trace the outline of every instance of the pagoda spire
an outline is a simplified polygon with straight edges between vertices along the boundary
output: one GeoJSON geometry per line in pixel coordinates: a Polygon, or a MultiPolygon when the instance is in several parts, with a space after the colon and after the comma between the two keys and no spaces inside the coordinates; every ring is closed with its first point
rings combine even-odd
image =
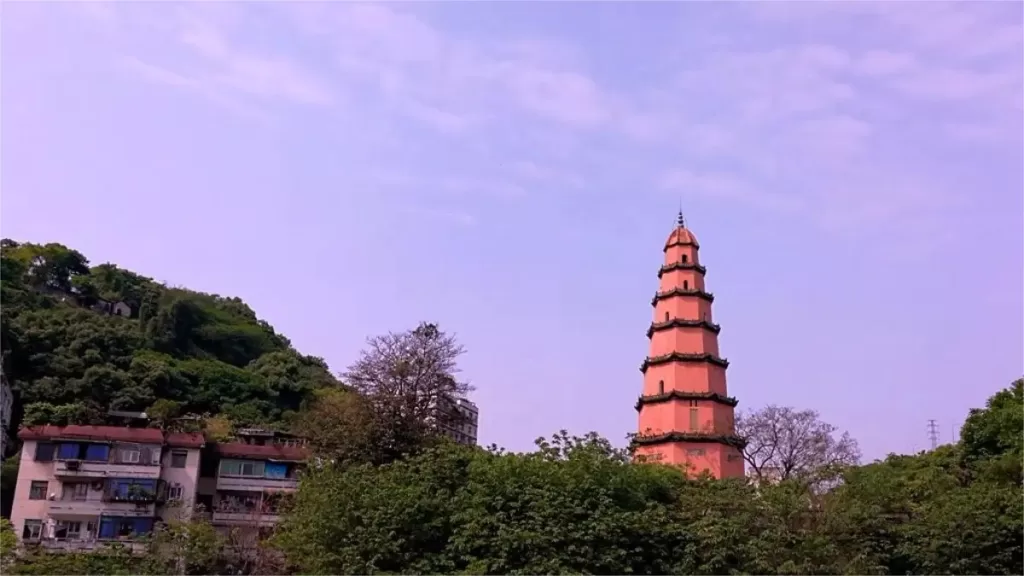
{"type": "Polygon", "coordinates": [[[660,285],[653,301],[654,319],[648,331],[650,350],[640,369],[644,376],[643,391],[636,405],[639,415],[639,430],[634,442],[638,459],[651,460],[685,467],[694,474],[706,471],[719,478],[743,476],[742,439],[735,434],[734,411],[737,401],[728,395],[725,375],[729,362],[720,355],[718,344],[719,325],[712,322],[711,307],[714,296],[705,290],[706,269],[699,261],[699,242],[687,227],[680,208],[676,227],[668,237],[664,248],[665,260],[658,273],[660,285]]]}

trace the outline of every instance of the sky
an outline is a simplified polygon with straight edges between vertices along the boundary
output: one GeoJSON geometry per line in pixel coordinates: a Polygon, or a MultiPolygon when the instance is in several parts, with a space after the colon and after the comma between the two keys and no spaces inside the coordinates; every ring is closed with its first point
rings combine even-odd
{"type": "Polygon", "coordinates": [[[724,357],[729,358],[728,388],[745,410],[776,404],[811,410],[858,440],[866,460],[928,447],[927,420],[937,420],[941,443],[951,440],[968,412],[1023,373],[1024,344],[1024,64],[1020,2],[791,2],[519,2],[417,3],[4,3],[0,39],[0,233],[20,241],[65,243],[98,264],[108,261],[169,284],[242,298],[305,353],[323,357],[337,373],[355,360],[367,337],[431,321],[457,336],[467,350],[460,363],[481,411],[480,442],[523,451],[540,435],[597,431],[621,446],[637,425],[636,402],[663,246],[681,206],[700,243],[724,357]]]}

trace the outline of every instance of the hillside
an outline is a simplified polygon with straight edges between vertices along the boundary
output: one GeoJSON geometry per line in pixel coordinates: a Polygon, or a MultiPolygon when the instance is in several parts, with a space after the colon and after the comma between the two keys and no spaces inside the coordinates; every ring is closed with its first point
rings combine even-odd
{"type": "Polygon", "coordinates": [[[59,244],[36,245],[4,239],[0,245],[0,317],[4,371],[18,394],[14,420],[35,424],[100,423],[108,411],[145,411],[158,400],[169,400],[179,404],[160,403],[182,414],[221,414],[240,424],[282,425],[314,390],[339,384],[321,359],[300,354],[242,300],[167,286],[109,263],[91,267],[85,255],[59,244]]]}

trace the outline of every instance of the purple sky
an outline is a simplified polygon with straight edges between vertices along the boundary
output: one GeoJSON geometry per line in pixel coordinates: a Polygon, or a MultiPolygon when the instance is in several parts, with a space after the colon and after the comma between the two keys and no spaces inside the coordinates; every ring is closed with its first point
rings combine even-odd
{"type": "Polygon", "coordinates": [[[462,363],[481,409],[481,441],[525,450],[539,434],[596,430],[619,443],[636,425],[635,403],[662,248],[680,201],[702,246],[732,392],[746,409],[774,403],[818,410],[824,419],[854,434],[868,458],[927,447],[926,420],[938,419],[943,442],[972,408],[1022,373],[1023,161],[1021,3],[460,3],[430,4],[257,3],[185,4],[125,2],[116,4],[5,3],[2,22],[2,234],[22,241],[66,243],[98,263],[109,261],[174,285],[241,297],[306,353],[323,356],[337,372],[353,361],[366,336],[434,320],[457,335],[469,350],[462,363]]]}

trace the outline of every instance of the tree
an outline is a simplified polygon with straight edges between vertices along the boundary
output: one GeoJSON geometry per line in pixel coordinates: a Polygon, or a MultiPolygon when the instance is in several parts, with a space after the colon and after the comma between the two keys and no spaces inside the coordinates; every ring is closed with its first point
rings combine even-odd
{"type": "Polygon", "coordinates": [[[0,243],[0,333],[5,375],[19,392],[14,411],[19,422],[24,412],[26,424],[98,424],[109,410],[144,411],[158,401],[177,402],[182,414],[228,414],[240,424],[277,425],[297,411],[316,389],[338,385],[322,359],[302,355],[240,299],[169,287],[109,263],[89,268],[87,259],[75,250],[56,244],[39,245],[5,240],[0,243]],[[88,308],[98,299],[127,302],[133,311],[131,318],[116,317],[88,308]]]}
{"type": "Polygon", "coordinates": [[[471,390],[471,385],[457,378],[457,360],[464,350],[454,337],[443,332],[434,324],[422,323],[411,331],[372,337],[367,342],[368,346],[343,376],[343,380],[367,399],[373,416],[374,439],[378,444],[376,451],[385,462],[416,451],[437,437],[445,427],[452,425],[459,416],[457,411],[446,409],[452,398],[462,396],[471,390]]]}
{"type": "Polygon", "coordinates": [[[835,427],[819,420],[818,412],[771,405],[756,412],[736,415],[736,433],[748,441],[742,452],[750,474],[760,482],[796,479],[818,485],[836,478],[843,468],[859,463],[860,453],[856,441],[846,433],[838,434],[835,427]]]}
{"type": "Polygon", "coordinates": [[[325,388],[316,391],[308,406],[297,415],[293,429],[295,433],[307,439],[317,456],[340,465],[355,463],[373,462],[379,460],[374,453],[372,412],[367,399],[355,392],[339,388],[325,388]]]}
{"type": "Polygon", "coordinates": [[[1024,452],[1024,394],[1024,378],[1015,381],[1008,387],[989,398],[984,409],[972,409],[961,430],[960,437],[965,456],[969,460],[997,457],[1007,454],[1015,455],[1018,461],[1024,452]]]}

